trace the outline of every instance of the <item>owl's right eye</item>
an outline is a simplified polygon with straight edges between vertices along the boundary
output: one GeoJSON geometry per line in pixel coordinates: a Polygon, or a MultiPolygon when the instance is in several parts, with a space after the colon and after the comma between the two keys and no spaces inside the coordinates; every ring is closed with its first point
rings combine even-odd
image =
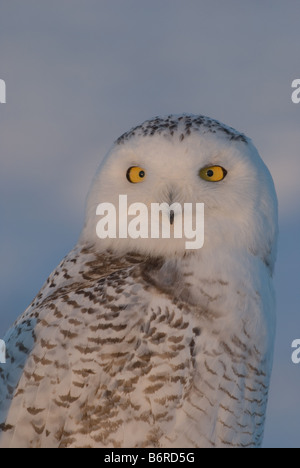
{"type": "Polygon", "coordinates": [[[127,175],[126,173],[127,180],[131,183],[138,183],[143,182],[143,181],[145,178],[145,170],[142,168],[138,166],[131,166],[127,171],[127,175]]]}
{"type": "Polygon", "coordinates": [[[223,180],[226,176],[227,174],[227,170],[220,166],[208,166],[200,170],[199,175],[203,180],[211,182],[219,182],[223,180]]]}

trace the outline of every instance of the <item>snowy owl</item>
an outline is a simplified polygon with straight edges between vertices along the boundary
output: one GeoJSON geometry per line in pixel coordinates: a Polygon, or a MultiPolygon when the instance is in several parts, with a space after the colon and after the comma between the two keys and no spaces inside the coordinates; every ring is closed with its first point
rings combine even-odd
{"type": "MultiPolygon", "coordinates": [[[[87,200],[85,225],[77,244],[54,271],[30,306],[6,334],[6,363],[0,365],[0,447],[259,447],[262,441],[272,362],[275,329],[274,294],[272,280],[276,255],[277,227],[277,199],[271,175],[251,142],[245,135],[213,119],[199,115],[184,114],[153,118],[122,135],[103,160],[95,177],[87,200]],[[120,195],[127,197],[128,205],[142,203],[147,207],[154,203],[204,204],[204,244],[202,248],[187,250],[185,236],[165,238],[119,235],[128,213],[120,212],[117,218],[118,235],[100,239],[97,230],[99,204],[107,203],[117,207],[120,195]]],[[[160,225],[174,229],[177,212],[166,208],[161,214],[160,225]]]]}

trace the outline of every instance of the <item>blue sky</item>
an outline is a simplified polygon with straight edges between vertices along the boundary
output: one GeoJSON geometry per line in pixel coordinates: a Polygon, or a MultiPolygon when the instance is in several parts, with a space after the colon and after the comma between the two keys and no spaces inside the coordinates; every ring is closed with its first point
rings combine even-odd
{"type": "Polygon", "coordinates": [[[300,182],[300,105],[291,103],[292,81],[300,76],[299,53],[300,29],[300,2],[271,0],[124,0],[55,0],[41,2],[37,0],[2,0],[0,24],[0,78],[5,80],[7,87],[7,104],[0,104],[0,298],[0,337],[17,316],[27,307],[51,271],[76,242],[82,226],[85,198],[95,170],[114,140],[126,130],[150,117],[162,114],[188,112],[207,115],[222,121],[244,132],[253,139],[275,180],[280,206],[280,239],[276,278],[278,310],[278,327],[274,367],[264,445],[270,447],[300,447],[300,367],[291,363],[291,342],[300,336],[300,289],[298,268],[300,263],[300,182]]]}

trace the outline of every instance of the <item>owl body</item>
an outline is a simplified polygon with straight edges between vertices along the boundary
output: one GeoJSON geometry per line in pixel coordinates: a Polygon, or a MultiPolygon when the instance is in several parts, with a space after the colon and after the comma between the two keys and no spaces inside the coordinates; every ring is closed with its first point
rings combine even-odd
{"type": "MultiPolygon", "coordinates": [[[[117,140],[95,179],[88,199],[86,224],[78,244],[52,274],[29,308],[7,333],[7,364],[0,367],[0,447],[256,447],[261,446],[272,363],[275,322],[272,276],[276,246],[276,198],[269,174],[248,139],[228,127],[201,116],[170,117],[148,121],[117,140]],[[115,202],[119,193],[126,193],[132,202],[205,202],[205,241],[203,249],[186,251],[184,239],[96,239],[96,206],[101,201],[115,202]],[[216,183],[198,180],[199,169],[226,165],[224,179],[216,183]],[[137,186],[126,180],[127,167],[141,167],[148,178],[137,186]],[[108,188],[113,180],[114,190],[108,188]]],[[[161,223],[170,222],[169,213],[163,213],[161,223]]]]}

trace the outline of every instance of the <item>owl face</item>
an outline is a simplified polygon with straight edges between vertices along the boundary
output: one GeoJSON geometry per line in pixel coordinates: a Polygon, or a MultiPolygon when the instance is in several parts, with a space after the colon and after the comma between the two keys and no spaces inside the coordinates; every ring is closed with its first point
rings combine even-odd
{"type": "MultiPolygon", "coordinates": [[[[129,238],[97,239],[96,230],[97,219],[96,210],[99,203],[110,203],[117,208],[117,231],[125,221],[124,213],[118,213],[119,195],[126,195],[128,206],[142,203],[151,213],[151,204],[181,205],[188,204],[194,208],[188,215],[195,229],[201,229],[197,222],[196,204],[204,203],[204,244],[197,254],[209,249],[240,248],[257,253],[270,259],[276,233],[276,196],[271,176],[250,140],[244,138],[234,138],[221,130],[207,131],[207,126],[202,126],[184,136],[181,123],[174,132],[156,132],[152,134],[135,132],[127,137],[119,139],[105,158],[96,177],[88,199],[86,225],[82,235],[84,239],[94,242],[100,250],[108,248],[120,251],[136,251],[150,255],[165,256],[181,256],[187,253],[184,229],[182,238],[173,238],[172,234],[178,213],[167,208],[162,211],[159,221],[161,230],[171,224],[171,239],[151,238],[151,229],[149,225],[149,239],[129,238]]],[[[152,223],[149,215],[146,222],[152,223]]]]}

